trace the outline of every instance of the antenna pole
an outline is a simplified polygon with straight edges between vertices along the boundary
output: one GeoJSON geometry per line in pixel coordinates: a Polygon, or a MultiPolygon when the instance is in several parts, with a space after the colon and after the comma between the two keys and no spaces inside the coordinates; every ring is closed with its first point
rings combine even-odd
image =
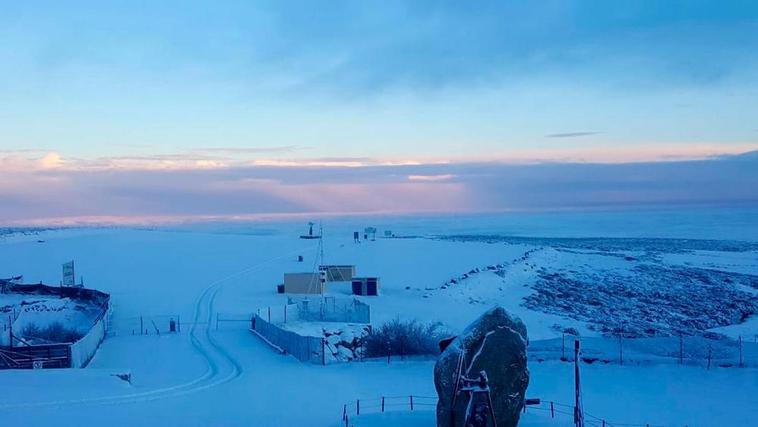
{"type": "MultiPolygon", "coordinates": [[[[323,225],[321,221],[319,224],[319,231],[320,237],[319,241],[320,257],[320,261],[319,265],[324,265],[324,240],[323,225]]],[[[320,291],[323,301],[325,283],[320,283],[320,291]]],[[[319,281],[321,278],[319,275],[319,281]]]]}
{"type": "Polygon", "coordinates": [[[575,340],[574,352],[575,376],[575,397],[574,418],[574,422],[576,427],[584,427],[583,409],[581,403],[581,391],[579,371],[579,353],[580,345],[579,340],[575,340]]]}

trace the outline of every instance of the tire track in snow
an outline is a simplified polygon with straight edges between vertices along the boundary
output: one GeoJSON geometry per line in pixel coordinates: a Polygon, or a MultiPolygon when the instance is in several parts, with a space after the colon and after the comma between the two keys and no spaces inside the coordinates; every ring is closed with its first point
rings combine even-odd
{"type": "Polygon", "coordinates": [[[58,407],[74,405],[105,405],[138,403],[183,396],[201,391],[227,383],[242,375],[243,369],[238,360],[212,337],[211,328],[215,300],[224,283],[232,279],[259,269],[272,262],[291,256],[296,253],[303,253],[302,249],[267,260],[218,280],[207,287],[203,291],[198,297],[194,305],[193,322],[189,335],[189,339],[193,349],[203,357],[207,365],[207,369],[204,374],[192,380],[183,383],[136,393],[132,393],[101,397],[50,401],[0,404],[0,410],[7,409],[50,407],[58,407]],[[205,324],[204,333],[198,336],[198,327],[204,311],[207,315],[205,324]],[[221,376],[222,370],[228,370],[227,375],[221,376]]]}

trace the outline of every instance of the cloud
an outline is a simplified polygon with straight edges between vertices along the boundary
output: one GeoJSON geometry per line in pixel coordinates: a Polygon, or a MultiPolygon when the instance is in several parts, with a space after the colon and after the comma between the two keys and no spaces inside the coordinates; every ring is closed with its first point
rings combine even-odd
{"type": "Polygon", "coordinates": [[[452,174],[440,174],[438,175],[409,175],[407,180],[411,181],[432,182],[447,181],[452,179],[456,176],[452,174]]]}
{"type": "Polygon", "coordinates": [[[195,149],[194,151],[212,153],[241,154],[250,154],[273,153],[290,153],[298,151],[311,149],[314,147],[309,147],[293,145],[287,145],[285,146],[259,147],[212,147],[195,149]]]}
{"type": "Polygon", "coordinates": [[[549,134],[545,136],[548,138],[573,138],[577,137],[590,136],[600,134],[600,132],[588,131],[583,131],[579,132],[575,132],[559,133],[549,134]]]}
{"type": "Polygon", "coordinates": [[[647,162],[615,164],[582,163],[507,164],[492,162],[374,166],[343,168],[311,166],[301,167],[250,166],[233,168],[129,170],[71,170],[57,168],[18,172],[0,171],[0,197],[7,202],[0,204],[0,223],[53,223],[87,221],[114,221],[129,222],[197,219],[250,218],[271,215],[320,215],[372,213],[461,212],[511,211],[515,210],[614,209],[644,206],[678,207],[699,205],[758,206],[758,195],[753,188],[758,179],[758,152],[701,160],[647,162]]]}

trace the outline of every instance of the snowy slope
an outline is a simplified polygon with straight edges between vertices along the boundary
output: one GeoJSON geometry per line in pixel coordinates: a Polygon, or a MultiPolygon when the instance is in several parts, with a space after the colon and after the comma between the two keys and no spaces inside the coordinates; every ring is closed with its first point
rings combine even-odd
{"type": "MultiPolygon", "coordinates": [[[[38,372],[0,372],[0,387],[4,396],[0,406],[5,422],[29,425],[100,425],[104,419],[111,425],[192,425],[337,426],[343,403],[359,398],[410,394],[433,395],[432,361],[372,361],[317,367],[277,354],[246,330],[246,323],[221,323],[216,332],[215,316],[245,316],[260,307],[284,305],[287,298],[274,292],[284,272],[309,271],[317,254],[315,243],[297,239],[302,224],[265,224],[227,230],[202,229],[146,230],[114,229],[63,230],[6,239],[0,245],[0,278],[24,273],[27,282],[59,282],[60,264],[74,258],[88,285],[112,294],[114,309],[112,324],[117,333],[106,340],[88,369],[38,372]],[[182,333],[174,335],[131,335],[132,327],[141,314],[145,318],[182,318],[182,333]],[[132,385],[111,374],[131,372],[132,385]],[[296,255],[305,255],[305,263],[296,262],[296,255]]],[[[560,329],[574,328],[583,336],[600,337],[602,319],[578,317],[575,313],[555,312],[547,305],[530,308],[526,300],[537,293],[541,274],[560,274],[583,283],[595,276],[635,279],[637,265],[717,270],[715,285],[726,287],[724,277],[755,276],[754,249],[741,247],[739,251],[692,249],[667,251],[670,246],[614,243],[605,249],[568,247],[563,241],[537,240],[501,241],[418,238],[379,239],[375,242],[352,243],[352,231],[358,223],[328,229],[325,251],[326,263],[357,264],[359,275],[379,275],[382,281],[382,296],[361,298],[372,306],[372,320],[376,323],[396,317],[444,322],[454,333],[490,306],[499,303],[525,320],[534,346],[539,339],[560,337],[560,329]],[[479,267],[479,271],[451,286],[445,284],[479,267]]],[[[633,366],[597,363],[583,366],[586,410],[618,423],[652,423],[658,425],[747,425],[756,414],[753,397],[758,391],[756,367],[706,369],[668,363],[633,366]]],[[[571,364],[530,360],[532,380],[528,395],[568,403],[572,401],[571,364]]],[[[749,285],[732,282],[734,289],[749,295],[749,285]]],[[[409,218],[415,234],[423,234],[423,226],[409,218]]],[[[391,229],[402,232],[402,220],[396,220],[391,229]]],[[[753,332],[752,320],[739,326],[753,332]]],[[[437,236],[444,220],[434,221],[437,236]]],[[[638,288],[647,289],[651,284],[644,281],[638,288]]]]}

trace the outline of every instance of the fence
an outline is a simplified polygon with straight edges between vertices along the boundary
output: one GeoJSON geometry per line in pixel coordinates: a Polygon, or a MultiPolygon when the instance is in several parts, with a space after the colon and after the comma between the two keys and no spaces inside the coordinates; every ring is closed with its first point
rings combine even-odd
{"type": "MultiPolygon", "coordinates": [[[[408,395],[406,396],[386,396],[370,399],[360,399],[344,404],[342,410],[342,422],[345,427],[352,426],[350,420],[363,414],[376,413],[382,413],[394,411],[425,411],[436,410],[438,397],[408,395]]],[[[550,419],[562,421],[569,421],[573,423],[575,412],[575,406],[551,401],[542,401],[538,399],[527,399],[522,408],[524,413],[535,411],[550,419]]],[[[652,424],[639,424],[613,423],[582,410],[584,426],[609,427],[662,427],[652,424]]]]}
{"type": "Polygon", "coordinates": [[[278,351],[292,355],[301,361],[325,365],[335,360],[334,351],[322,335],[317,336],[294,332],[280,325],[297,322],[329,322],[370,324],[370,306],[353,298],[345,299],[338,299],[334,297],[314,298],[289,298],[288,303],[278,307],[267,307],[263,309],[259,309],[252,319],[251,330],[278,351]]]}
{"type": "Polygon", "coordinates": [[[70,345],[69,351],[70,361],[70,367],[75,368],[84,368],[94,356],[106,335],[107,329],[107,306],[88,333],[76,342],[70,345]]]}
{"type": "Polygon", "coordinates": [[[350,427],[350,420],[352,416],[358,416],[369,413],[382,413],[394,411],[400,411],[435,410],[438,401],[437,397],[410,395],[405,396],[383,396],[378,398],[368,399],[359,399],[343,405],[342,416],[342,421],[346,427],[350,427]]]}
{"type": "MultiPolygon", "coordinates": [[[[182,317],[177,314],[160,314],[158,315],[144,315],[129,317],[120,317],[111,319],[108,333],[112,336],[125,335],[159,335],[174,332],[181,332],[184,327],[188,331],[190,324],[182,321],[182,317]]],[[[202,323],[207,325],[207,322],[202,323]]]]}
{"type": "MultiPolygon", "coordinates": [[[[6,347],[0,348],[0,369],[27,369],[50,368],[81,368],[86,366],[93,357],[106,335],[110,302],[110,295],[96,290],[81,288],[72,288],[39,284],[31,285],[14,285],[4,287],[6,292],[34,295],[51,295],[87,301],[99,307],[100,311],[93,325],[85,336],[73,343],[60,343],[40,345],[11,346],[12,342],[6,347]]],[[[11,338],[9,328],[9,340],[16,339],[15,335],[11,338]]]]}
{"type": "Polygon", "coordinates": [[[314,298],[290,298],[288,299],[289,305],[296,305],[298,312],[299,319],[306,321],[343,322],[354,323],[362,323],[366,324],[370,323],[370,306],[354,298],[342,298],[332,297],[314,298]]]}
{"type": "Polygon", "coordinates": [[[252,321],[252,331],[263,339],[270,345],[282,353],[290,354],[302,362],[307,362],[325,365],[327,361],[325,351],[325,339],[322,337],[304,336],[282,328],[265,320],[260,316],[256,314],[252,321]]]}
{"type": "Polygon", "coordinates": [[[70,349],[70,344],[45,344],[41,345],[37,345],[14,347],[6,347],[0,348],[0,369],[28,369],[51,368],[67,368],[71,366],[70,349]]]}
{"type": "MultiPolygon", "coordinates": [[[[587,363],[644,364],[655,363],[664,363],[702,366],[706,368],[721,367],[758,367],[758,336],[749,341],[740,337],[736,340],[711,338],[699,336],[678,336],[676,337],[627,338],[581,337],[582,347],[581,360],[587,363]]],[[[575,336],[566,335],[552,339],[533,341],[529,343],[528,352],[531,361],[556,360],[573,361],[573,353],[570,349],[575,336]]]]}

